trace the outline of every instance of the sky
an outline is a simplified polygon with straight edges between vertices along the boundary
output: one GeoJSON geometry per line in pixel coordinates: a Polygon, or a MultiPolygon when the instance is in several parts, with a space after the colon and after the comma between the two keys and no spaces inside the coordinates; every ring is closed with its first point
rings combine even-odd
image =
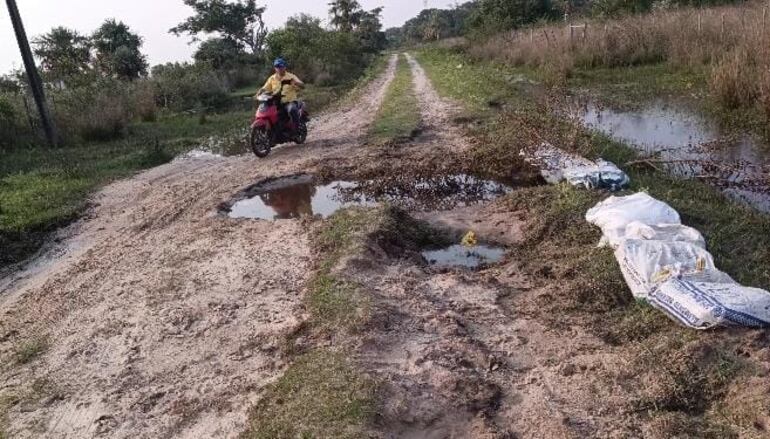
{"type": "MultiPolygon", "coordinates": [[[[167,32],[191,14],[192,10],[183,4],[181,0],[16,0],[30,40],[56,26],[63,26],[75,29],[84,34],[92,32],[107,18],[115,18],[124,22],[144,38],[143,52],[147,55],[151,66],[160,63],[190,60],[196,46],[190,45],[188,36],[177,37],[167,32]]],[[[291,16],[303,12],[328,20],[328,0],[262,0],[257,3],[267,7],[265,21],[270,28],[280,27],[291,16]]],[[[400,25],[420,12],[423,8],[425,0],[358,0],[365,9],[384,6],[383,21],[386,28],[400,25]]],[[[6,73],[13,69],[22,67],[22,63],[5,2],[0,2],[0,73],[6,73]]],[[[458,0],[428,0],[429,7],[448,8],[458,0]]]]}

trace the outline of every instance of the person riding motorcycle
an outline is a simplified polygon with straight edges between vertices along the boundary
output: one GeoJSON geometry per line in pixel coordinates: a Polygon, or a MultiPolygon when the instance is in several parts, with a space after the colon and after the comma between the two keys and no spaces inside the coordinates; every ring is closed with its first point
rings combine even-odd
{"type": "Polygon", "coordinates": [[[296,128],[299,121],[299,113],[298,92],[306,85],[295,75],[287,71],[287,62],[281,58],[277,58],[273,64],[275,73],[269,77],[264,85],[257,94],[257,96],[263,93],[275,94],[282,90],[282,95],[281,104],[296,128]]]}

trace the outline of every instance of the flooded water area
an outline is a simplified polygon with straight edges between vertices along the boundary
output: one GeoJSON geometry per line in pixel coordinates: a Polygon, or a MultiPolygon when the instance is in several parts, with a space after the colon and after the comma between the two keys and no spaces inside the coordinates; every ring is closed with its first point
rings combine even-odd
{"type": "Polygon", "coordinates": [[[475,269],[490,265],[501,261],[505,255],[505,251],[503,248],[480,244],[472,246],[466,246],[457,244],[446,248],[434,250],[426,250],[421,253],[431,266],[437,268],[460,268],[475,269]]]}
{"type": "Polygon", "coordinates": [[[318,182],[312,175],[302,174],[266,180],[258,183],[236,194],[232,200],[220,206],[220,212],[232,218],[245,218],[266,220],[289,219],[318,215],[324,218],[343,208],[356,206],[371,207],[382,201],[410,210],[437,210],[468,206],[492,200],[511,191],[510,186],[465,175],[438,176],[424,179],[414,179],[354,182],[341,180],[328,182],[318,182]]]}
{"type": "Polygon", "coordinates": [[[765,212],[770,212],[770,147],[751,136],[725,133],[704,117],[682,106],[656,102],[637,110],[620,110],[601,106],[594,102],[587,102],[580,110],[577,116],[583,124],[633,146],[650,157],[651,162],[678,176],[701,179],[721,188],[729,195],[765,212]]]}

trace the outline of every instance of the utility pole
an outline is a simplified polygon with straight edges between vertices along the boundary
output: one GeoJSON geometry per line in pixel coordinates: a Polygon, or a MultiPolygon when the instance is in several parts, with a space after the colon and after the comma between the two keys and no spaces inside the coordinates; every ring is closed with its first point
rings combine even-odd
{"type": "Polygon", "coordinates": [[[39,111],[41,120],[49,145],[53,147],[58,144],[58,137],[55,125],[48,108],[41,79],[34,61],[25,30],[16,4],[16,0],[6,0],[7,6],[14,29],[25,67],[32,93],[39,111]]]}

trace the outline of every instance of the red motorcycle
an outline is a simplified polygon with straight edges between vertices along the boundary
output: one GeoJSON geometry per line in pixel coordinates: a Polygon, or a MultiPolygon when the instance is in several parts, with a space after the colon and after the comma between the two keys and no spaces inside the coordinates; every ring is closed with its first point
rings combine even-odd
{"type": "Polygon", "coordinates": [[[282,81],[282,86],[277,94],[262,93],[256,98],[259,104],[255,119],[251,125],[250,144],[252,150],[256,156],[261,158],[266,157],[274,146],[290,142],[301,144],[306,141],[308,130],[307,124],[309,120],[309,114],[306,110],[304,102],[298,102],[299,121],[295,124],[281,103],[283,86],[290,85],[291,81],[282,81]]]}

